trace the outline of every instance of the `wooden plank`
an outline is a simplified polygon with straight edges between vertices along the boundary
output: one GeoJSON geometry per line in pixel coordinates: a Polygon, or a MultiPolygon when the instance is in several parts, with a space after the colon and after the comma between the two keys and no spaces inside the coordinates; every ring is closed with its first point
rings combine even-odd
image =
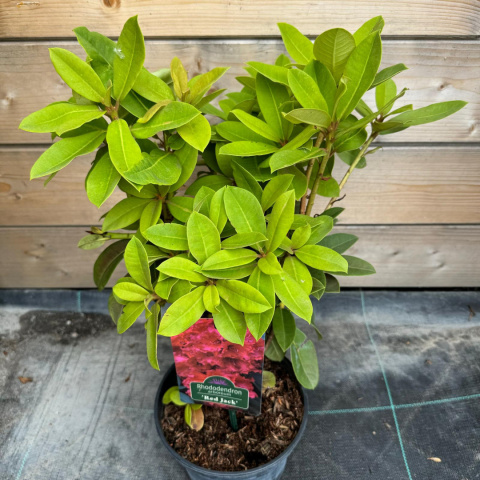
{"type": "MultiPolygon", "coordinates": [[[[371,262],[376,268],[378,273],[372,276],[340,279],[343,286],[372,287],[477,287],[480,283],[480,226],[339,226],[334,230],[348,232],[359,236],[360,240],[351,250],[351,255],[357,255],[371,262]]],[[[92,275],[93,262],[100,251],[84,251],[76,248],[77,241],[84,235],[82,227],[33,227],[29,228],[8,227],[0,229],[0,250],[2,254],[2,268],[0,274],[0,288],[88,288],[93,286],[92,275]]],[[[124,272],[119,271],[117,277],[124,272]]]]}
{"type": "MultiPolygon", "coordinates": [[[[369,158],[368,168],[355,171],[345,188],[346,198],[337,204],[346,208],[342,218],[343,223],[353,224],[480,223],[480,148],[466,146],[461,148],[445,147],[387,147],[369,158]]],[[[4,148],[0,152],[0,226],[38,225],[89,225],[98,223],[98,218],[124,196],[118,189],[100,210],[88,201],[84,188],[84,179],[93,156],[80,157],[62,171],[44,188],[42,179],[28,181],[30,167],[43,150],[38,148],[4,148]]],[[[337,180],[341,179],[348,166],[337,159],[337,180]]],[[[316,211],[320,214],[328,200],[318,197],[316,211]]]]}
{"type": "Polygon", "coordinates": [[[312,2],[308,0],[292,0],[288,2],[280,0],[233,0],[226,2],[222,0],[202,0],[194,2],[183,0],[164,0],[160,2],[141,2],[130,0],[83,0],[79,2],[64,2],[56,0],[20,1],[0,0],[0,37],[71,37],[73,28],[81,24],[108,35],[119,35],[122,26],[129,17],[138,14],[143,33],[148,36],[184,37],[201,36],[272,36],[278,34],[276,22],[292,21],[305,34],[316,35],[333,26],[354,30],[365,20],[378,15],[383,15],[386,22],[385,33],[389,35],[474,35],[480,33],[479,3],[474,0],[411,0],[383,1],[353,0],[312,2]]]}
{"type": "MultiPolygon", "coordinates": [[[[436,123],[412,128],[391,136],[380,137],[382,142],[480,142],[480,129],[477,124],[480,115],[480,41],[385,41],[383,67],[403,62],[410,68],[398,78],[399,88],[407,87],[411,90],[399,101],[398,106],[412,102],[416,108],[436,102],[459,99],[470,102],[465,108],[453,116],[436,123]]],[[[82,48],[72,42],[38,43],[7,42],[0,44],[0,85],[2,85],[0,107],[0,143],[7,144],[34,143],[50,143],[49,134],[33,134],[17,130],[22,118],[52,102],[67,99],[72,93],[59,77],[50,62],[47,47],[54,46],[70,49],[83,57],[82,48]]],[[[273,62],[278,55],[284,51],[283,44],[276,40],[194,41],[151,41],[147,43],[147,67],[155,70],[168,65],[175,54],[184,61],[192,76],[218,66],[231,66],[230,70],[218,83],[218,87],[235,91],[241,89],[234,77],[244,74],[243,65],[253,59],[264,62],[273,62]]],[[[367,99],[373,108],[375,104],[372,90],[367,99]]]]}

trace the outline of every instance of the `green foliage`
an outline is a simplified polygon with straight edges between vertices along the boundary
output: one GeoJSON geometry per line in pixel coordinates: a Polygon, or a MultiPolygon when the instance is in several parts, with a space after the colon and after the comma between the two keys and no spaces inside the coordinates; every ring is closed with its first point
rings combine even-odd
{"type": "MultiPolygon", "coordinates": [[[[336,203],[352,172],[367,165],[366,157],[378,149],[371,145],[378,137],[442,119],[460,110],[466,103],[454,100],[417,108],[402,102],[407,90],[396,87],[396,77],[407,68],[402,62],[378,71],[381,60],[383,17],[369,19],[354,34],[338,27],[324,32],[313,43],[289,23],[278,24],[289,58],[282,53],[272,65],[256,61],[247,62],[246,74],[238,77],[242,91],[226,93],[216,107],[210,103],[225,91],[211,89],[228,69],[221,67],[191,77],[179,58],[174,57],[169,68],[153,74],[144,67],[145,45],[136,16],[127,20],[117,42],[81,26],[74,31],[87,56],[85,61],[65,49],[50,48],[51,61],[64,82],[72,89],[72,98],[49,105],[25,118],[19,127],[28,132],[51,133],[54,141],[32,167],[31,178],[47,177],[46,183],[77,157],[97,152],[84,183],[89,200],[100,208],[117,188],[126,195],[103,216],[103,227],[94,226],[78,245],[85,250],[103,247],[94,265],[94,282],[103,290],[124,258],[128,275],[117,280],[107,306],[121,334],[145,313],[146,346],[149,363],[158,370],[157,335],[176,336],[191,327],[207,309],[212,315],[218,332],[229,341],[243,346],[248,329],[257,341],[266,334],[266,357],[280,362],[289,348],[294,371],[302,386],[314,389],[320,376],[314,344],[300,328],[305,320],[322,338],[312,320],[312,300],[341,290],[336,276],[361,276],[375,273],[374,267],[364,260],[344,254],[358,239],[354,235],[331,232],[343,208],[336,203]],[[335,158],[349,165],[343,179],[336,177],[335,158]],[[375,106],[362,100],[366,92],[375,88],[375,106]],[[213,129],[204,114],[218,116],[213,129]],[[203,168],[194,174],[200,154],[203,168]],[[171,304],[161,318],[161,307],[171,304]],[[319,208],[323,197],[332,198],[319,208]],[[294,314],[301,318],[297,329],[294,314]]],[[[185,405],[185,422],[194,429],[203,427],[203,414],[197,405],[185,405]]],[[[183,405],[177,388],[168,390],[163,401],[183,405]]]]}

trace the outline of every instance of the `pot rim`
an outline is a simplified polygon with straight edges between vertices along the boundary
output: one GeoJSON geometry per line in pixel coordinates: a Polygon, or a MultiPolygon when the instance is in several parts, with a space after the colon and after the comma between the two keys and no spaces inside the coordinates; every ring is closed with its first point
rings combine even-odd
{"type": "MultiPolygon", "coordinates": [[[[297,445],[304,433],[306,426],[308,414],[308,398],[305,389],[300,385],[304,407],[304,412],[300,427],[295,437],[285,450],[276,457],[263,465],[249,469],[240,471],[224,471],[214,470],[199,466],[187,460],[173,449],[167,441],[160,423],[159,414],[159,410],[164,407],[161,403],[160,395],[167,378],[168,378],[176,368],[174,363],[168,368],[161,381],[155,397],[154,415],[156,428],[162,442],[167,447],[167,451],[181,464],[186,468],[190,469],[203,474],[207,474],[213,477],[223,477],[228,475],[232,478],[238,477],[239,478],[258,472],[258,473],[270,469],[272,465],[287,459],[297,445]]],[[[289,360],[285,358],[286,361],[291,364],[289,360]]]]}

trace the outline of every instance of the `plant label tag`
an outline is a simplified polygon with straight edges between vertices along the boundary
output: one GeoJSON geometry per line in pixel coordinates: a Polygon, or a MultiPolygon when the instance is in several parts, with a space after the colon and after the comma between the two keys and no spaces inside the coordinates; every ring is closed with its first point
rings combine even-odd
{"type": "Polygon", "coordinates": [[[181,334],[171,338],[181,400],[191,403],[194,401],[224,408],[231,408],[245,411],[253,415],[259,415],[261,411],[262,381],[265,343],[264,337],[256,341],[248,330],[245,338],[244,345],[235,344],[224,339],[216,329],[212,318],[201,318],[191,327],[181,334]]]}

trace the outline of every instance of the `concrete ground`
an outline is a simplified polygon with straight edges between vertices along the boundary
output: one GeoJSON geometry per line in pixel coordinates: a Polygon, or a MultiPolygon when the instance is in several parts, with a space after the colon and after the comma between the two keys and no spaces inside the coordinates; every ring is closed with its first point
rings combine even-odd
{"type": "MultiPolygon", "coordinates": [[[[307,432],[289,461],[285,477],[293,479],[358,480],[469,480],[480,479],[480,294],[476,292],[416,292],[346,291],[341,294],[327,296],[315,305],[316,321],[324,336],[318,347],[320,362],[320,386],[309,394],[310,406],[307,432]]],[[[153,420],[154,397],[162,374],[150,369],[145,352],[145,334],[141,321],[120,337],[106,313],[107,294],[89,291],[0,291],[0,479],[5,480],[75,480],[187,479],[186,475],[169,456],[160,443],[153,420]]],[[[173,361],[169,340],[162,338],[159,344],[159,363],[163,373],[173,361]]],[[[298,326],[307,327],[305,322],[298,320],[298,326]]],[[[304,328],[313,339],[314,331],[304,328]]]]}

